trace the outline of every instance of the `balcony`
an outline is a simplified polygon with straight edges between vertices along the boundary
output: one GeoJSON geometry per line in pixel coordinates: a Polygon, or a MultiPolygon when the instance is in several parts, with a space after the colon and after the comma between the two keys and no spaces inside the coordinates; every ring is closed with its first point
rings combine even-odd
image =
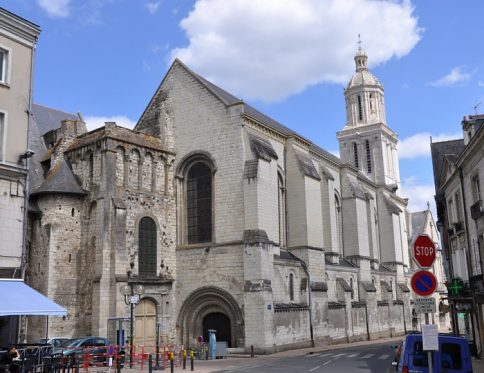
{"type": "Polygon", "coordinates": [[[471,216],[473,220],[477,220],[479,218],[484,215],[484,205],[483,200],[478,200],[478,201],[474,203],[471,207],[471,216]]]}

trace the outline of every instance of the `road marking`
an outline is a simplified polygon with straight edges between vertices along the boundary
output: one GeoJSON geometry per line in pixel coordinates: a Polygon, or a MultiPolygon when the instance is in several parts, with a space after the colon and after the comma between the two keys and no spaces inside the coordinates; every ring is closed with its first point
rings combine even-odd
{"type": "Polygon", "coordinates": [[[348,358],[352,358],[358,356],[359,354],[360,353],[355,353],[347,356],[348,358]]]}
{"type": "Polygon", "coordinates": [[[375,356],[373,355],[375,354],[368,354],[366,355],[365,355],[360,358],[365,359],[375,356]]]}
{"type": "Polygon", "coordinates": [[[308,370],[309,371],[311,372],[321,367],[319,366],[317,366],[313,368],[308,370]]]}
{"type": "Polygon", "coordinates": [[[325,354],[319,355],[322,357],[333,355],[331,353],[327,353],[325,354]]]}
{"type": "Polygon", "coordinates": [[[345,354],[344,353],[340,353],[340,354],[335,355],[332,357],[338,357],[345,356],[345,354]]]}
{"type": "Polygon", "coordinates": [[[323,363],[323,365],[326,365],[332,362],[332,360],[328,360],[327,362],[323,363]]]}
{"type": "Polygon", "coordinates": [[[391,355],[385,354],[383,355],[382,355],[377,359],[385,359],[389,357],[391,355]]]}

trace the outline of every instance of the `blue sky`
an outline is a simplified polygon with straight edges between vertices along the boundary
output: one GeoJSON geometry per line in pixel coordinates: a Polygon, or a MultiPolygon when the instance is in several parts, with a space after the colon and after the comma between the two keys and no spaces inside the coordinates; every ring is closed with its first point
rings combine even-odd
{"type": "Polygon", "coordinates": [[[400,165],[403,195],[410,198],[410,211],[424,210],[428,201],[433,205],[434,190],[429,141],[430,136],[436,141],[461,137],[461,119],[466,115],[484,112],[484,49],[481,44],[484,4],[482,0],[399,1],[341,0],[0,0],[1,6],[41,26],[42,32],[38,42],[35,73],[34,102],[73,113],[81,112],[91,128],[113,119],[120,125],[133,126],[161,81],[174,57],[178,57],[193,70],[329,151],[338,151],[335,133],[345,125],[344,86],[354,71],[353,56],[357,49],[358,33],[369,58],[370,69],[384,85],[388,125],[399,134],[400,165]]]}

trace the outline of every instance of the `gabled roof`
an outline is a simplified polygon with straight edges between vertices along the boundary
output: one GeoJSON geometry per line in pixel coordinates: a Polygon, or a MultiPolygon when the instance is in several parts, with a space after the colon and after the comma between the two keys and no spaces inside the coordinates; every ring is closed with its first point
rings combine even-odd
{"type": "MultiPolygon", "coordinates": [[[[299,134],[275,120],[264,114],[245,102],[199,75],[191,70],[182,62],[176,58],[169,70],[170,72],[175,66],[179,66],[182,68],[203,86],[223,104],[228,107],[235,105],[242,105],[243,116],[245,115],[281,134],[288,137],[295,136],[307,142],[311,151],[320,155],[321,156],[330,160],[338,165],[342,164],[341,160],[331,153],[321,148],[299,134]]],[[[141,116],[135,128],[137,127],[157,96],[161,93],[161,88],[169,72],[168,72],[150,101],[150,102],[141,116]]]]}
{"type": "Polygon", "coordinates": [[[452,140],[440,142],[432,142],[431,145],[432,162],[433,166],[434,184],[437,194],[439,190],[441,183],[441,178],[443,162],[445,156],[455,155],[457,156],[461,154],[465,147],[463,139],[459,139],[455,140],[452,140]]]}
{"type": "Polygon", "coordinates": [[[82,195],[87,194],[81,187],[69,166],[67,165],[66,161],[62,160],[50,170],[45,180],[39,188],[31,193],[32,196],[35,195],[57,193],[65,194],[82,195]]]}

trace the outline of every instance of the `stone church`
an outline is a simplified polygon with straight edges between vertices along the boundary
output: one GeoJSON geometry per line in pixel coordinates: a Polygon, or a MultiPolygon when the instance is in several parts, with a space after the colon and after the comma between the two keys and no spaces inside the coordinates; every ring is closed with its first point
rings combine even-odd
{"type": "Polygon", "coordinates": [[[145,288],[135,308],[135,345],[153,346],[159,334],[161,341],[194,346],[199,336],[207,338],[207,329],[217,329],[217,338],[234,348],[253,348],[262,354],[324,341],[332,343],[371,339],[402,334],[412,326],[412,298],[409,287],[411,273],[406,216],[407,200],[401,196],[396,133],[388,127],[385,114],[384,88],[367,67],[367,55],[360,49],[355,56],[356,71],[345,89],[346,123],[336,135],[340,145],[340,159],[188,69],[180,60],[175,60],[132,131],[112,123],[87,133],[82,118],[36,105],[31,135],[37,150],[31,166],[28,282],[69,310],[67,318],[31,319],[23,328],[29,338],[43,337],[47,326],[49,336],[107,335],[113,341],[117,327],[127,331],[130,309],[122,292],[126,285],[145,288]]]}

